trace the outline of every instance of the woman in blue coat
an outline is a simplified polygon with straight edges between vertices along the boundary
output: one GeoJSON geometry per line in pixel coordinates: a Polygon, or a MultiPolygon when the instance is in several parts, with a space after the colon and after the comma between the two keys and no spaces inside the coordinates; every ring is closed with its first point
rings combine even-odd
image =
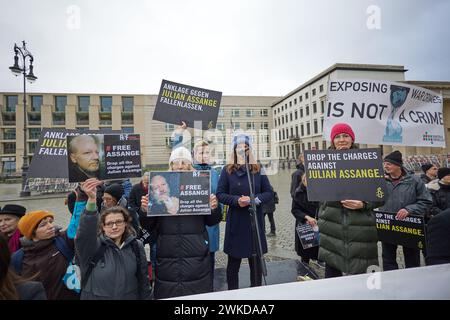
{"type": "Polygon", "coordinates": [[[238,275],[242,258],[248,258],[250,267],[251,287],[261,285],[262,277],[262,273],[260,263],[252,258],[253,246],[251,219],[249,211],[250,203],[250,193],[248,179],[246,171],[245,161],[249,162],[249,169],[254,190],[255,200],[257,207],[257,217],[262,254],[267,253],[267,244],[264,229],[264,216],[262,211],[261,204],[269,202],[273,197],[273,190],[267,177],[261,170],[260,166],[255,162],[251,151],[251,147],[249,137],[245,135],[234,136],[233,145],[232,160],[222,170],[218,184],[217,195],[219,202],[229,206],[229,210],[227,214],[224,245],[224,252],[228,255],[227,274],[227,279],[228,289],[238,289],[239,285],[239,280],[238,275]]]}

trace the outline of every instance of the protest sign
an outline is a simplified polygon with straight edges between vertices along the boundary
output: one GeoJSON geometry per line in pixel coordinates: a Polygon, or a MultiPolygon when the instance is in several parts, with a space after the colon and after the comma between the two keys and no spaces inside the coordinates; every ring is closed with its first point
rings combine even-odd
{"type": "Polygon", "coordinates": [[[309,201],[329,201],[350,200],[373,201],[382,201],[386,193],[386,184],[383,174],[382,159],[380,149],[373,148],[369,149],[329,150],[307,150],[304,155],[305,163],[305,169],[307,181],[307,192],[309,201]]]}
{"type": "Polygon", "coordinates": [[[155,172],[150,172],[149,188],[149,192],[148,216],[187,215],[207,215],[211,213],[209,200],[210,196],[210,171],[155,172]]]}
{"type": "Polygon", "coordinates": [[[67,136],[67,158],[69,182],[82,182],[89,178],[94,177],[102,180],[141,177],[141,170],[140,136],[137,134],[128,134],[112,135],[96,134],[94,135],[89,135],[67,136]]]}
{"type": "Polygon", "coordinates": [[[161,86],[158,98],[153,116],[153,120],[158,120],[164,122],[180,125],[182,121],[186,122],[188,127],[194,128],[194,122],[201,122],[201,130],[215,129],[221,100],[222,93],[217,91],[194,87],[165,80],[163,80],[161,86]]]}
{"type": "Polygon", "coordinates": [[[306,249],[318,246],[319,244],[319,230],[317,226],[313,227],[312,227],[307,223],[301,223],[296,226],[296,231],[302,245],[303,249],[306,249]]]}
{"type": "Polygon", "coordinates": [[[337,123],[348,123],[357,134],[355,140],[358,143],[432,147],[445,147],[445,138],[443,118],[443,96],[437,93],[417,86],[401,83],[379,80],[367,80],[343,79],[343,80],[329,80],[327,97],[328,103],[325,115],[323,135],[324,139],[330,140],[331,128],[337,123]]]}
{"type": "Polygon", "coordinates": [[[425,244],[424,229],[424,221],[423,217],[419,215],[411,214],[403,220],[397,220],[395,217],[396,213],[380,211],[381,210],[376,210],[375,212],[378,237],[380,241],[393,244],[401,245],[405,247],[419,249],[423,249],[425,244]]]}

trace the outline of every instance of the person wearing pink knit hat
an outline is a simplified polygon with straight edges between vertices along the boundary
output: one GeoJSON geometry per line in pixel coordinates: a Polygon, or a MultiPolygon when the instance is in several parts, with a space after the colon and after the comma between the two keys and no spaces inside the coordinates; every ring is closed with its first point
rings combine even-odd
{"type": "MultiPolygon", "coordinates": [[[[325,278],[337,277],[346,274],[361,274],[367,272],[368,267],[374,265],[378,265],[377,236],[375,217],[372,210],[381,204],[377,205],[357,200],[347,200],[328,202],[324,202],[321,206],[318,223],[320,234],[320,239],[318,261],[325,261],[325,278]]],[[[338,123],[333,126],[330,136],[331,142],[331,149],[341,150],[356,149],[355,142],[355,134],[350,125],[343,123],[338,123]]]]}

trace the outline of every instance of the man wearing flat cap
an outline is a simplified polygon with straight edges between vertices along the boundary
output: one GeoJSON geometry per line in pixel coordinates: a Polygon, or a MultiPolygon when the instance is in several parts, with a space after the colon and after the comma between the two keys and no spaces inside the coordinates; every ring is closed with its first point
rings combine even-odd
{"type": "Polygon", "coordinates": [[[26,212],[26,208],[22,206],[13,204],[8,204],[1,208],[0,209],[0,232],[7,238],[9,250],[11,254],[18,250],[21,246],[19,241],[21,234],[18,228],[18,224],[19,220],[26,212]]]}
{"type": "MultiPolygon", "coordinates": [[[[402,220],[412,213],[424,216],[430,209],[432,202],[431,196],[421,179],[417,176],[406,171],[403,166],[402,154],[398,151],[393,151],[384,158],[383,164],[386,175],[387,192],[384,206],[379,209],[382,211],[395,213],[397,219],[402,220]]],[[[394,270],[399,268],[396,260],[397,244],[382,243],[382,249],[383,271],[394,270]]],[[[406,268],[420,267],[420,249],[403,247],[403,251],[406,268]]]]}

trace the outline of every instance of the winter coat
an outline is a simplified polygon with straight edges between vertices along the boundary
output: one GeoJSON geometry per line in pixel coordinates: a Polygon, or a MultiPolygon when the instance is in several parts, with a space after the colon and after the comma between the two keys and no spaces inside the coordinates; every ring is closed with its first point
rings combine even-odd
{"type": "Polygon", "coordinates": [[[429,209],[429,214],[427,218],[429,218],[438,214],[442,211],[450,207],[450,185],[446,185],[442,183],[437,179],[436,179],[426,185],[432,197],[432,206],[430,210],[429,209]]]}
{"type": "MultiPolygon", "coordinates": [[[[78,295],[73,291],[68,289],[64,284],[62,280],[66,272],[69,262],[63,254],[58,249],[54,243],[53,238],[39,241],[33,241],[23,237],[21,242],[24,253],[22,264],[22,270],[21,275],[26,278],[37,274],[36,281],[41,281],[46,291],[47,298],[50,300],[78,300],[78,295]]],[[[69,247],[74,248],[74,242],[67,237],[66,232],[59,234],[65,239],[69,247]]]]}
{"type": "Polygon", "coordinates": [[[47,298],[45,290],[41,282],[35,281],[27,281],[16,285],[16,289],[18,293],[20,300],[47,300],[47,298]]]}
{"type": "Polygon", "coordinates": [[[328,265],[342,272],[350,274],[361,274],[367,272],[367,268],[372,265],[378,265],[378,258],[377,241],[378,241],[375,217],[372,211],[377,205],[365,202],[363,208],[356,210],[345,209],[339,201],[323,202],[320,207],[318,225],[320,234],[319,255],[319,260],[323,261],[328,265]]]}
{"type": "MultiPolygon", "coordinates": [[[[209,238],[209,244],[210,252],[215,252],[219,250],[220,238],[219,240],[220,234],[220,222],[212,226],[206,226],[209,238]]],[[[194,168],[197,170],[209,170],[211,175],[211,193],[216,195],[219,176],[216,170],[212,169],[210,165],[202,164],[194,164],[194,168]]],[[[219,210],[222,212],[223,205],[219,203],[219,210]]]]}
{"type": "Polygon", "coordinates": [[[306,223],[305,215],[307,215],[313,218],[318,219],[319,202],[308,201],[307,194],[307,188],[302,184],[297,188],[292,203],[292,207],[291,212],[294,216],[296,220],[295,229],[295,250],[299,256],[317,260],[318,254],[318,246],[306,249],[303,249],[298,234],[296,230],[298,225],[306,223]]]}
{"type": "Polygon", "coordinates": [[[400,209],[404,208],[410,213],[418,214],[424,216],[432,206],[432,197],[419,177],[404,171],[404,176],[396,184],[390,179],[386,179],[387,192],[386,193],[385,204],[379,210],[393,213],[397,213],[400,209]]]}
{"type": "Polygon", "coordinates": [[[8,247],[11,254],[12,254],[21,248],[20,239],[22,236],[18,228],[16,230],[11,236],[8,240],[8,247]]]}
{"type": "Polygon", "coordinates": [[[427,254],[425,260],[427,265],[450,263],[450,208],[440,212],[438,215],[432,217],[428,223],[426,228],[427,228],[426,238],[427,240],[427,254]]]}
{"type": "Polygon", "coordinates": [[[137,265],[137,259],[130,243],[136,238],[130,234],[125,240],[120,248],[115,244],[113,240],[105,236],[104,234],[98,235],[99,221],[99,215],[97,211],[91,211],[85,210],[80,219],[78,230],[75,240],[75,245],[82,276],[86,273],[90,262],[101,245],[105,245],[106,249],[103,257],[92,270],[91,274],[87,281],[86,286],[82,288],[81,295],[81,300],[97,300],[101,299],[118,300],[126,300],[149,299],[151,296],[150,283],[148,278],[147,261],[143,245],[138,241],[141,265],[137,265]],[[138,283],[137,272],[141,273],[141,283],[138,283]],[[139,296],[139,287],[140,287],[141,296],[139,296]]]}
{"type": "Polygon", "coordinates": [[[426,184],[430,183],[432,180],[432,179],[428,177],[425,173],[424,173],[420,175],[420,177],[423,183],[426,184]]]}
{"type": "Polygon", "coordinates": [[[212,286],[211,269],[209,253],[208,235],[205,225],[216,225],[221,220],[221,212],[219,209],[211,210],[211,215],[183,216],[155,217],[155,228],[157,236],[156,251],[155,287],[154,295],[156,299],[160,299],[188,295],[210,292],[212,286]]]}
{"type": "MultiPolygon", "coordinates": [[[[223,204],[229,206],[226,218],[226,225],[224,245],[224,252],[227,254],[237,258],[246,258],[251,257],[253,244],[251,222],[251,218],[248,210],[250,206],[240,207],[237,200],[243,195],[250,195],[247,173],[244,165],[231,174],[227,173],[226,166],[222,170],[218,184],[217,195],[218,200],[223,204]]],[[[266,175],[259,172],[255,174],[251,174],[252,183],[254,186],[254,196],[263,204],[273,199],[273,190],[266,175]]],[[[261,206],[258,205],[256,214],[258,225],[261,245],[263,254],[267,252],[267,244],[264,230],[264,217],[261,206]]]]}

